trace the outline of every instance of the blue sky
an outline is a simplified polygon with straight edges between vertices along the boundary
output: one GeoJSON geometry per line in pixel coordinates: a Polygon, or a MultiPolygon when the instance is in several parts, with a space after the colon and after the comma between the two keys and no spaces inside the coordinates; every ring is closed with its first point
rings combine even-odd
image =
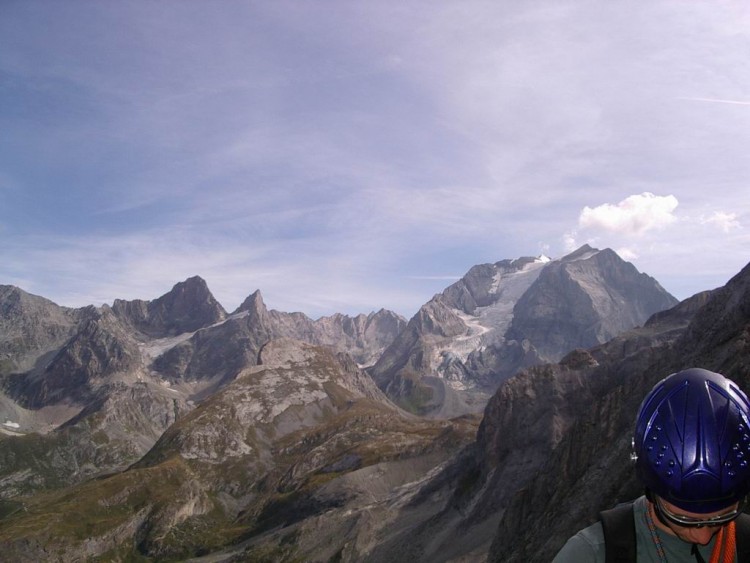
{"type": "Polygon", "coordinates": [[[584,243],[613,248],[680,299],[722,285],[748,263],[750,242],[750,9],[745,2],[419,1],[85,1],[0,0],[0,284],[12,284],[66,306],[109,303],[116,299],[154,299],[191,275],[200,275],[227,310],[234,310],[247,295],[260,288],[268,307],[312,316],[391,309],[408,316],[476,264],[532,255],[562,256],[584,243]]]}

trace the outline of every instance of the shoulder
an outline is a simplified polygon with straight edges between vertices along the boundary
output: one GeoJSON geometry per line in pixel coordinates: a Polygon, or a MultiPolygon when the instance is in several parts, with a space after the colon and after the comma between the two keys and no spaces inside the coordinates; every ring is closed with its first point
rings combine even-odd
{"type": "Polygon", "coordinates": [[[605,559],[605,552],[603,528],[601,522],[598,522],[580,531],[570,538],[554,558],[552,563],[604,563],[605,559]]]}

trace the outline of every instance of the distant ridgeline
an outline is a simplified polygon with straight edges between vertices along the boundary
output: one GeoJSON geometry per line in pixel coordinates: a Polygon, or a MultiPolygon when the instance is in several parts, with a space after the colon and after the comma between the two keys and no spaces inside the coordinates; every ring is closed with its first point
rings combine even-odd
{"type": "Polygon", "coordinates": [[[10,286],[0,286],[0,443],[0,542],[10,560],[128,559],[181,560],[222,550],[228,560],[447,561],[462,557],[500,561],[547,561],[573,531],[595,517],[598,509],[638,493],[626,462],[631,423],[641,397],[656,380],[689,364],[717,370],[746,386],[749,361],[744,329],[750,322],[750,274],[746,269],[722,288],[679,303],[656,282],[610,251],[585,247],[561,259],[524,258],[477,266],[425,305],[409,322],[387,310],[354,317],[339,315],[312,320],[302,314],[268,310],[257,290],[231,315],[214,299],[201,277],[189,278],[155,301],[116,301],[110,306],[68,309],[10,286]]]}

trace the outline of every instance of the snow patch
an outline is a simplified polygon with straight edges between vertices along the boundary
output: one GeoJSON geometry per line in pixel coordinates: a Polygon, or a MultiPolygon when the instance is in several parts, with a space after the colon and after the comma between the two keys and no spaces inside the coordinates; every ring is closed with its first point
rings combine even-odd
{"type": "Polygon", "coordinates": [[[592,249],[589,251],[584,253],[579,256],[576,256],[575,261],[582,261],[587,260],[596,255],[600,252],[598,249],[592,249]]]}
{"type": "Polygon", "coordinates": [[[509,294],[506,296],[516,299],[530,286],[539,274],[542,268],[552,260],[548,257],[542,255],[532,261],[524,264],[520,269],[508,271],[503,269],[498,269],[493,278],[493,282],[490,289],[490,293],[497,294],[509,294]],[[533,276],[530,280],[526,280],[526,276],[533,276]]]}
{"type": "Polygon", "coordinates": [[[202,328],[197,331],[183,333],[177,336],[157,339],[144,343],[140,343],[139,347],[143,355],[151,359],[154,359],[160,356],[170,349],[181,343],[190,339],[193,335],[202,330],[219,326],[230,320],[242,318],[248,316],[248,310],[229,316],[225,319],[209,326],[202,328]]]}
{"type": "MultiPolygon", "coordinates": [[[[431,358],[433,366],[441,366],[444,359],[453,356],[465,364],[470,354],[487,346],[503,342],[512,321],[514,308],[520,298],[538,278],[545,266],[551,259],[543,255],[534,260],[526,262],[520,269],[509,269],[497,268],[490,291],[494,296],[494,302],[484,307],[478,307],[473,315],[468,315],[456,308],[451,311],[463,321],[467,329],[465,334],[454,338],[435,347],[431,358]]],[[[465,382],[454,380],[447,381],[451,387],[457,390],[464,390],[465,382]]],[[[444,373],[440,373],[440,377],[446,377],[444,373]]],[[[444,371],[438,368],[438,372],[444,371]]]]}
{"type": "Polygon", "coordinates": [[[20,424],[13,422],[9,420],[5,420],[7,421],[3,423],[3,427],[4,426],[15,429],[20,429],[20,424]]]}

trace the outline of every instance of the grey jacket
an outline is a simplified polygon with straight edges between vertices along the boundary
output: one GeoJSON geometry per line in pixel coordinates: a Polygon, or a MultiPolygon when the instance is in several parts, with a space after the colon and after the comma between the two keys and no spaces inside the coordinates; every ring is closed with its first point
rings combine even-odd
{"type": "MultiPolygon", "coordinates": [[[[554,558],[552,563],[605,563],[605,551],[603,529],[600,521],[572,536],[554,558]]],[[[634,513],[637,543],[637,562],[642,563],[660,563],[656,548],[647,525],[646,515],[647,503],[645,497],[640,497],[634,503],[634,513]]],[[[691,554],[692,545],[662,531],[657,528],[656,532],[665,551],[669,563],[696,563],[695,556],[691,554]]],[[[709,561],[715,538],[706,546],[699,546],[699,551],[705,560],[709,561]]]]}

